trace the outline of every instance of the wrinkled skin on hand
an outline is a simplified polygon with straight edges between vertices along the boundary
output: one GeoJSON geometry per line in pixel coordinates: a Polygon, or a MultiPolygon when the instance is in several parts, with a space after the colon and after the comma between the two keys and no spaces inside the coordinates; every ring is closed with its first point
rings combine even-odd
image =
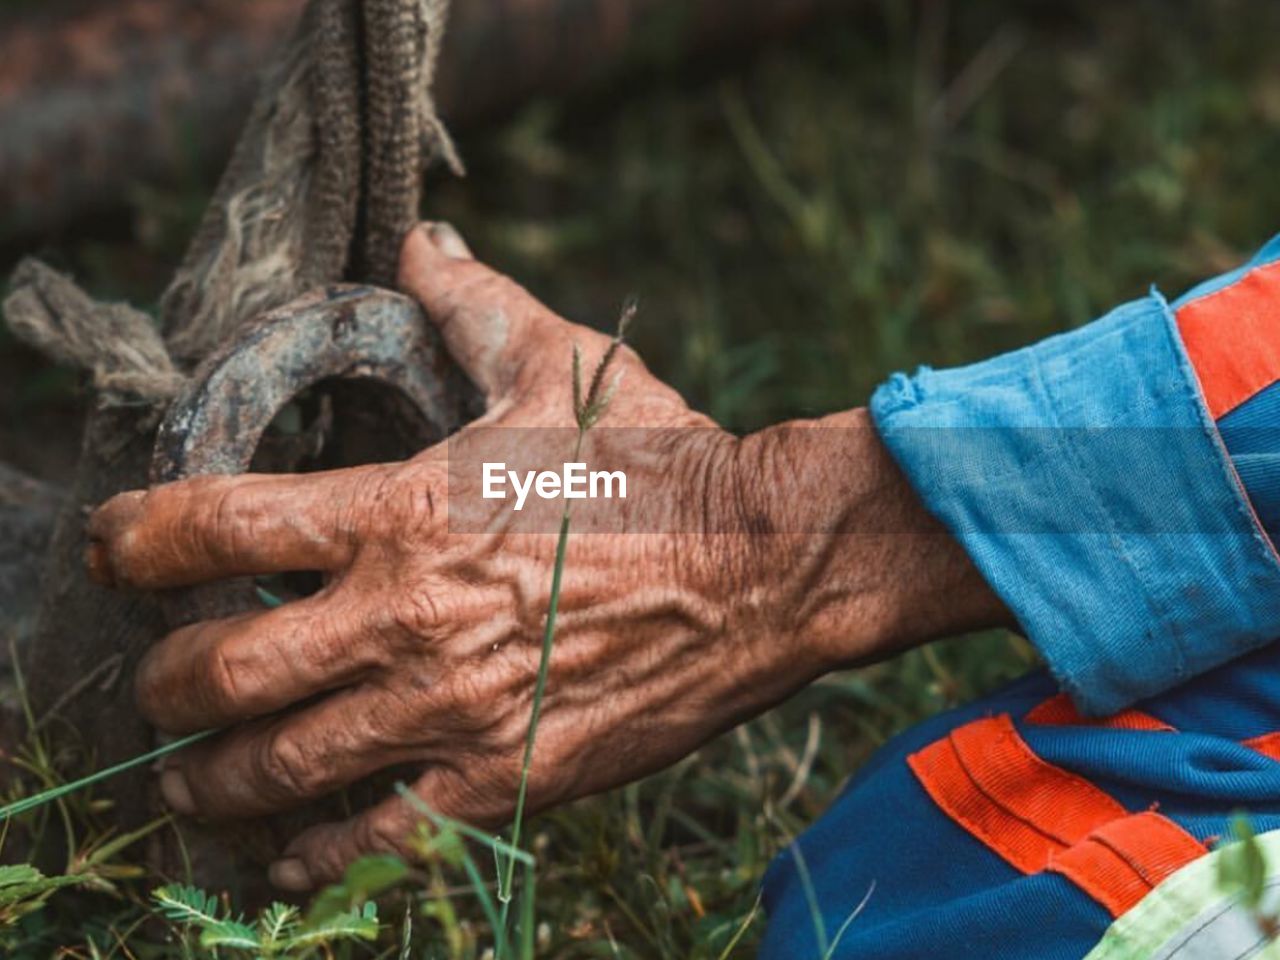
{"type": "MultiPolygon", "coordinates": [[[[320,592],[275,608],[179,628],[151,649],[136,677],[138,707],[155,726],[174,735],[213,727],[227,730],[176,757],[160,778],[166,801],[180,812],[216,819],[259,815],[294,807],[392,765],[412,763],[422,771],[412,789],[441,814],[493,829],[514,813],[556,545],[556,532],[512,532],[509,501],[484,501],[475,532],[450,529],[447,444],[405,462],[306,475],[199,478],[114,497],[91,517],[88,563],[97,580],[114,586],[153,589],[246,575],[313,569],[326,575],[320,592]]],[[[865,450],[845,451],[821,472],[838,474],[849,496],[831,504],[794,488],[780,495],[835,514],[869,502],[922,532],[868,547],[823,538],[700,532],[730,529],[744,509],[757,517],[779,508],[762,491],[798,482],[778,438],[735,439],[689,407],[624,347],[613,362],[620,379],[605,425],[672,428],[661,450],[609,451],[663,522],[648,532],[570,536],[549,679],[529,785],[530,812],[611,787],[667,766],[725,729],[783,699],[822,673],[953,629],[1001,620],[1000,608],[957,548],[928,521],[868,429],[865,450]],[[905,593],[882,569],[910,563],[912,588],[905,593]],[[882,565],[873,577],[860,570],[868,561],[882,565]]],[[[400,285],[420,300],[455,358],[486,396],[487,414],[472,428],[572,427],[571,356],[576,343],[589,373],[608,347],[608,337],[558,318],[518,286],[476,262],[451,228],[439,224],[418,229],[405,240],[400,285]]],[[[403,798],[392,796],[346,821],[314,827],[297,837],[271,871],[276,884],[296,891],[337,878],[348,862],[367,852],[402,849],[418,818],[403,798]]],[[[549,467],[569,458],[547,451],[549,467]]]]}

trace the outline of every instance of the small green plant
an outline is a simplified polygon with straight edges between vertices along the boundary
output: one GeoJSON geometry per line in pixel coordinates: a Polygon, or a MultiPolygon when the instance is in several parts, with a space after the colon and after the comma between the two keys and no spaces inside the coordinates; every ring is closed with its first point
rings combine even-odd
{"type": "Polygon", "coordinates": [[[1280,937],[1280,914],[1264,905],[1269,869],[1266,854],[1247,815],[1238,812],[1232,819],[1230,836],[1220,850],[1217,863],[1217,877],[1219,886],[1237,899],[1252,916],[1260,931],[1272,942],[1280,937]]]}
{"type": "Polygon", "coordinates": [[[296,960],[316,955],[331,956],[336,944],[375,941],[380,930],[376,904],[370,900],[359,906],[317,913],[315,906],[304,918],[298,907],[277,902],[264,909],[253,924],[229,915],[218,898],[192,886],[174,884],[162,887],[153,893],[153,899],[159,912],[172,924],[194,932],[197,947],[215,956],[221,951],[247,953],[256,958],[286,958],[296,960]]]}
{"type": "Polygon", "coordinates": [[[30,864],[0,865],[0,927],[11,927],[24,917],[42,908],[50,895],[56,890],[82,882],[83,878],[71,875],[55,876],[46,876],[30,864]]]}
{"type": "Polygon", "coordinates": [[[306,915],[306,925],[314,929],[322,928],[334,919],[364,908],[368,902],[400,883],[408,875],[408,867],[400,858],[393,855],[371,855],[359,859],[346,868],[342,880],[325,888],[314,899],[306,915]]]}
{"type": "Polygon", "coordinates": [[[471,826],[436,813],[404,784],[397,784],[397,792],[423,817],[411,844],[419,859],[427,866],[434,895],[423,903],[424,915],[436,918],[456,948],[460,932],[444,878],[439,869],[441,864],[463,870],[469,884],[469,893],[474,895],[494,935],[494,957],[502,957],[509,947],[506,911],[500,913],[487,883],[466,842],[470,840],[491,851],[499,870],[498,883],[502,882],[501,868],[505,858],[507,863],[520,864],[524,869],[524,884],[522,892],[521,957],[531,958],[533,954],[536,860],[531,854],[500,839],[485,834],[471,826]]]}

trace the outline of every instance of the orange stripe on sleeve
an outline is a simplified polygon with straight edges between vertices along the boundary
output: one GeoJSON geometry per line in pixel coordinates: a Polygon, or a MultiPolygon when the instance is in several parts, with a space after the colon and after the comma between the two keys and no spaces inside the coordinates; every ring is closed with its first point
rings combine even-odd
{"type": "Polygon", "coordinates": [[[1177,324],[1187,353],[1195,370],[1211,416],[1217,419],[1280,379],[1280,262],[1253,268],[1233,284],[1184,305],[1176,313],[1177,324]]]}
{"type": "Polygon", "coordinates": [[[1273,760],[1280,761],[1280,732],[1273,732],[1242,741],[1242,745],[1256,751],[1273,760]]]}
{"type": "Polygon", "coordinates": [[[951,739],[947,737],[910,756],[907,762],[934,803],[953,821],[1016,869],[1024,873],[1034,873],[1044,868],[1064,846],[1047,833],[1013,815],[988,797],[972,779],[959,759],[951,739]]]}
{"type": "Polygon", "coordinates": [[[1174,727],[1148,714],[1135,710],[1126,710],[1108,717],[1093,719],[1080,715],[1070,697],[1065,694],[1058,694],[1042,702],[1025,715],[1024,722],[1036,725],[1051,726],[1091,726],[1115,729],[1160,732],[1174,732],[1174,727]]]}
{"type": "Polygon", "coordinates": [[[1104,826],[1054,859],[1048,869],[1064,875],[1117,917],[1131,909],[1148,893],[1180,868],[1207,854],[1207,848],[1174,822],[1154,812],[1144,812],[1119,819],[1104,826]]]}
{"type": "Polygon", "coordinates": [[[1080,776],[1045,762],[1034,753],[1016,730],[1009,715],[1002,715],[966,725],[953,731],[950,738],[962,763],[980,791],[1013,816],[1044,831],[1065,846],[1075,843],[1093,830],[1127,812],[1118,802],[1080,776]]]}
{"type": "Polygon", "coordinates": [[[1174,822],[1153,812],[1130,814],[1120,803],[1084,778],[1042,760],[1027,746],[1007,714],[973,721],[907,758],[908,764],[929,796],[952,820],[1021,873],[1032,874],[1052,870],[1068,878],[1117,917],[1178,868],[1207,853],[1206,848],[1174,822]]]}
{"type": "Polygon", "coordinates": [[[1026,874],[1044,870],[1053,856],[1108,821],[1127,814],[1122,806],[1082,778],[1039,760],[1017,733],[1007,714],[977,721],[954,730],[948,737],[909,757],[907,762],[935,803],[949,816],[1013,866],[1026,874]]]}

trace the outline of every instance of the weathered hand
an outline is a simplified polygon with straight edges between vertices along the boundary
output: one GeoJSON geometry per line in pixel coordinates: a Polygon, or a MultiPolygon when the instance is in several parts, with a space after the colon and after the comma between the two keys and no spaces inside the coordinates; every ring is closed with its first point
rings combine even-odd
{"type": "MultiPolygon", "coordinates": [[[[152,648],[136,675],[139,708],[158,727],[173,734],[224,726],[227,731],[186,751],[162,775],[162,790],[172,808],[212,818],[251,816],[289,808],[395,764],[414,763],[423,771],[413,787],[436,812],[477,824],[497,827],[514,812],[557,538],[552,525],[516,527],[511,501],[481,500],[478,476],[464,482],[448,455],[471,437],[516,435],[523,455],[571,458],[551,440],[572,426],[571,355],[577,343],[588,374],[610,344],[605,336],[560,319],[511,282],[473,260],[453,230],[437,225],[416,230],[405,243],[400,280],[438,326],[451,353],[487,397],[487,415],[456,438],[406,462],[306,475],[200,478],[114,497],[90,519],[90,568],[105,583],[142,588],[169,587],[249,574],[315,569],[327,575],[321,591],[278,608],[179,628],[152,648]]],[[[662,767],[836,666],[872,657],[951,629],[994,621],[1001,611],[957,546],[930,524],[858,412],[842,415],[856,438],[810,469],[788,459],[804,430],[736,439],[693,412],[625,347],[614,360],[622,378],[604,425],[658,429],[611,442],[603,431],[592,452],[628,474],[629,497],[613,531],[570,537],[552,662],[528,793],[531,811],[620,784],[662,767]],[[898,533],[850,538],[831,531],[857,505],[874,507],[898,533]],[[831,491],[805,486],[805,474],[835,480],[831,491]]],[[[417,817],[400,797],[391,797],[345,822],[316,826],[295,839],[271,875],[281,887],[300,889],[331,879],[362,852],[401,848],[417,817]]]]}

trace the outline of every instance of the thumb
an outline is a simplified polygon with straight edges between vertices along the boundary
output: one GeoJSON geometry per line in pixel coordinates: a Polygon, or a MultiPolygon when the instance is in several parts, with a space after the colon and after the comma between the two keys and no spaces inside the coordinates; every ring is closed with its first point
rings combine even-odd
{"type": "Polygon", "coordinates": [[[508,391],[522,363],[536,346],[538,329],[544,331],[555,316],[519,285],[475,260],[459,234],[446,223],[423,223],[410,232],[402,245],[398,281],[401,289],[421,302],[430,321],[438,328],[452,357],[492,403],[508,391]]]}

